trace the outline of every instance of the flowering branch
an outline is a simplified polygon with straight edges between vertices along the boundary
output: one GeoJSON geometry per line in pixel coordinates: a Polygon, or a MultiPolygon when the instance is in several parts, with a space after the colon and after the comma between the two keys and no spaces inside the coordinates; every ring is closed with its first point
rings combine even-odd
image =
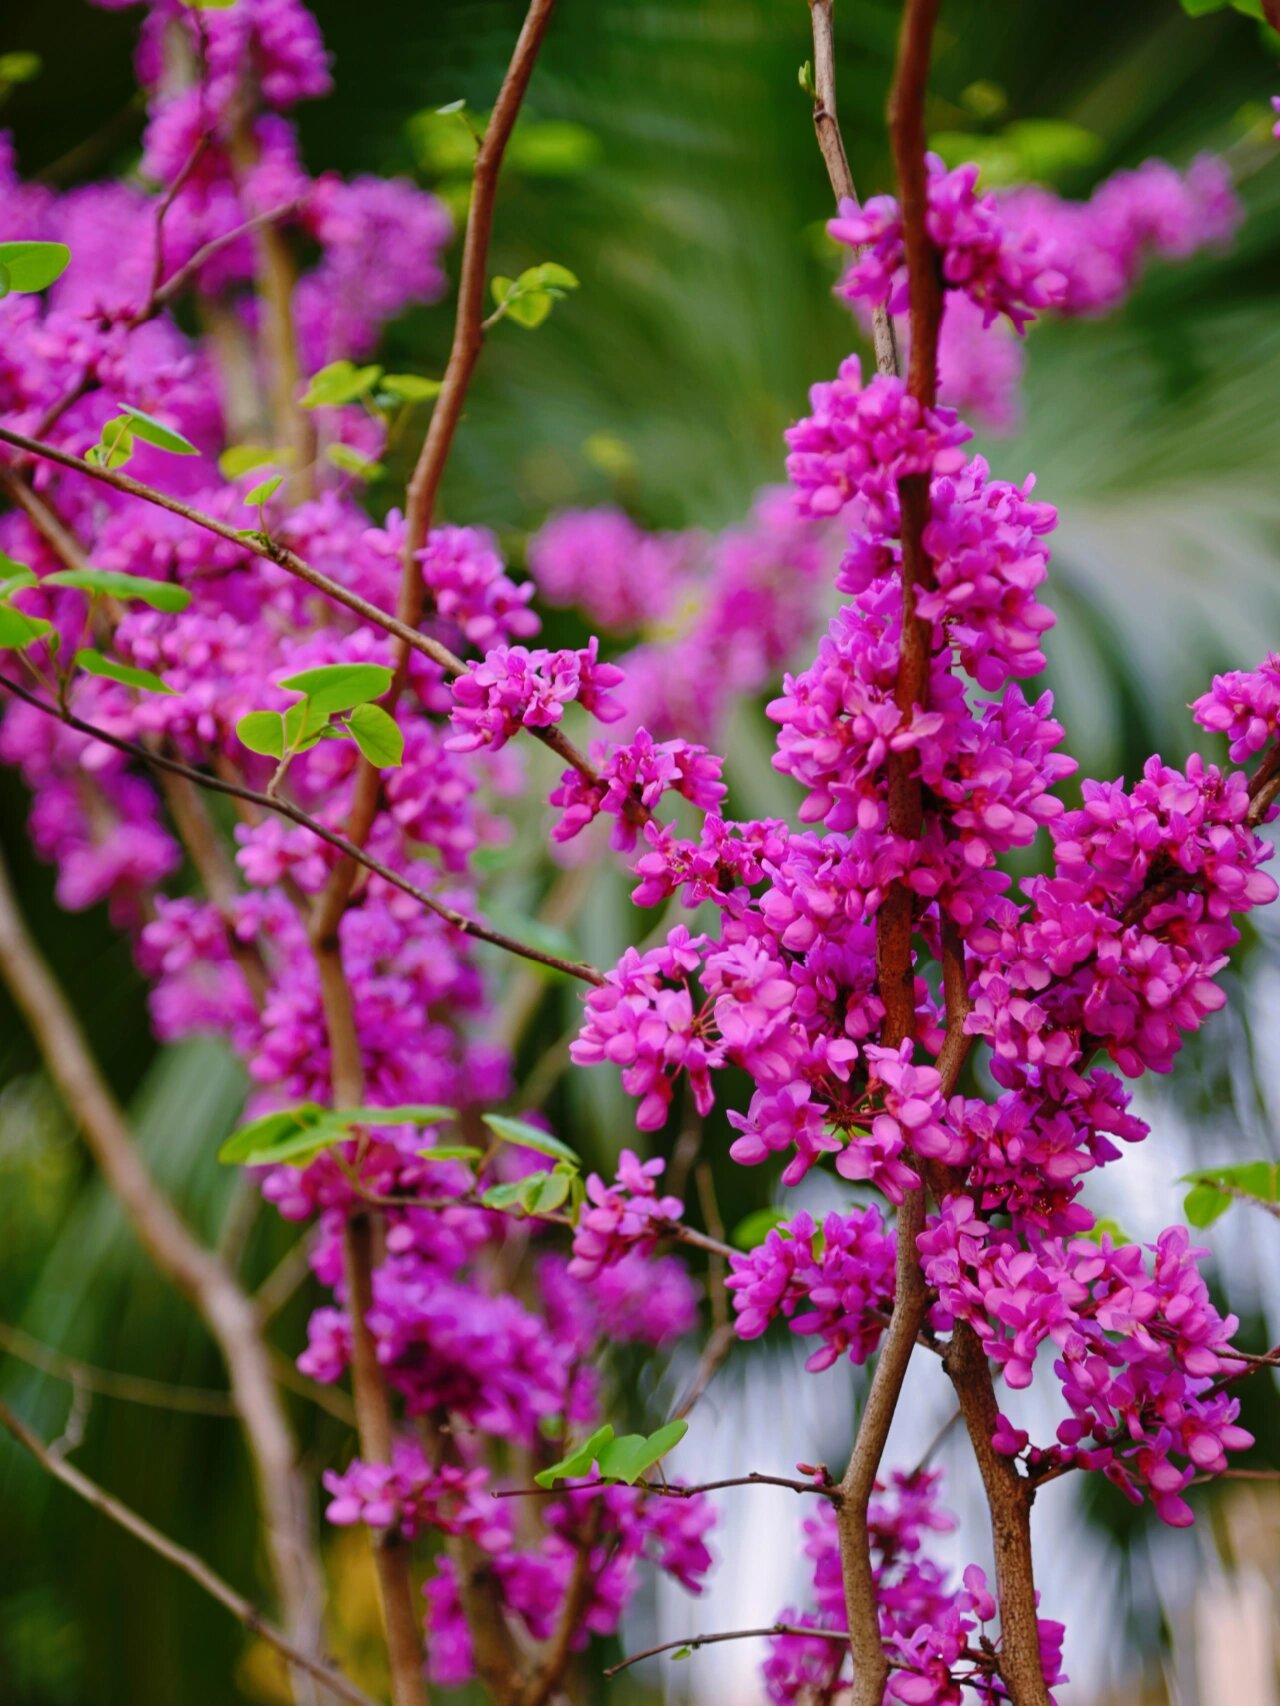
{"type": "Polygon", "coordinates": [[[844,1643],[848,1638],[843,1631],[827,1629],[815,1626],[795,1625],[780,1622],[764,1627],[720,1632],[681,1638],[662,1643],[629,1655],[602,1673],[608,1679],[642,1661],[669,1651],[686,1649],[691,1652],[703,1647],[730,1641],[786,1635],[832,1640],[844,1643]]]}
{"type": "Polygon", "coordinates": [[[293,1667],[321,1683],[325,1691],[355,1706],[378,1706],[377,1702],[329,1662],[319,1660],[261,1615],[258,1609],[229,1585],[198,1556],[165,1536],[147,1521],[47,1447],[6,1404],[0,1401],[0,1425],[54,1478],[162,1558],[173,1565],[233,1615],[250,1632],[274,1648],[293,1667]]]}
{"type": "Polygon", "coordinates": [[[158,771],[182,779],[197,786],[287,818],[409,896],[462,933],[595,986],[603,982],[602,974],[590,964],[564,959],[492,929],[446,905],[383,862],[279,794],[260,791],[198,769],[87,722],[45,701],[21,684],[0,675],[0,688],[80,733],[105,744],[158,771]]]}

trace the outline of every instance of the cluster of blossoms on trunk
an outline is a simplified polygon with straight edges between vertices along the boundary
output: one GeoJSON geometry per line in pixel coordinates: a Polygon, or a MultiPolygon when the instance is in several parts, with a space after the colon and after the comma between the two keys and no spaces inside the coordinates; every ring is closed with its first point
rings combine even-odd
{"type": "MultiPolygon", "coordinates": [[[[727,1100],[735,1163],[777,1169],[783,1192],[829,1167],[847,1201],[821,1223],[791,1208],[758,1247],[733,1255],[728,1290],[741,1340],[785,1322],[816,1372],[875,1356],[895,1301],[895,1206],[927,1184],[934,1200],[919,1245],[935,1348],[966,1322],[1009,1389],[994,1445],[1032,1479],[1074,1467],[1104,1474],[1171,1524],[1190,1521],[1185,1486],[1249,1444],[1229,1382],[1242,1369],[1182,1227],[1145,1249],[1098,1234],[1083,1195],[1089,1174],[1146,1136],[1124,1081],[1163,1071],[1216,1008],[1240,916],[1276,897],[1247,773],[1194,759],[1180,771],[1153,757],[1136,783],[1086,781],[1074,811],[1055,792],[1075,769],[1038,677],[1052,614],[1042,601],[1055,509],[972,454],[962,410],[1007,422],[1017,377],[996,319],[1103,312],[1122,300],[1151,254],[1173,259],[1230,236],[1239,216],[1224,166],[1206,158],[1182,174],[1158,161],[1111,179],[1081,206],[1036,189],[980,194],[974,168],[929,167],[929,229],[948,290],[938,408],[849,357],[787,434],[787,486],[765,491],[738,528],[651,536],[616,509],[553,516],[530,543],[522,580],[483,528],[438,524],[419,552],[426,632],[462,657],[460,676],[411,649],[394,706],[403,760],[383,776],[366,844],[381,865],[471,919],[483,918],[483,855],[509,838],[501,801],[521,784],[518,735],[584,716],[611,729],[550,793],[549,835],[576,848],[603,816],[646,909],[677,899],[698,916],[623,954],[588,996],[571,1054],[577,1067],[618,1067],[640,1132],[662,1131],[678,1098],[702,1117],[727,1100]],[[777,729],[775,768],[795,784],[795,823],[729,817],[720,745],[734,704],[780,687],[767,710],[777,729]],[[896,697],[903,632],[901,480],[927,481],[927,694],[906,707],[896,697]],[[885,1043],[876,918],[895,887],[911,894],[919,955],[913,1037],[885,1043]],[[960,1094],[937,1064],[948,1015],[925,963],[960,941],[969,1037],[986,1052],[994,1094],[960,1094]],[[887,768],[905,758],[925,800],[918,836],[890,827],[887,768]],[[1018,1426],[1016,1393],[1034,1380],[1056,1387],[1063,1419],[1050,1441],[1018,1426]],[[541,647],[538,606],[578,608],[600,631],[580,647],[541,647]],[[1039,843],[1046,873],[1016,884],[1001,860],[1039,843]]],[[[531,1643],[550,1642],[568,1613],[574,1649],[617,1630],[648,1563],[696,1593],[710,1568],[711,1501],[607,1484],[586,1464],[535,1509],[491,1497],[562,1457],[621,1404],[606,1347],[633,1344],[660,1358],[698,1328],[704,1298],[678,1247],[686,1213],[653,1161],[623,1149],[611,1184],[593,1173],[562,1226],[482,1200],[472,1162],[453,1140],[517,1094],[492,960],[384,875],[362,873],[336,931],[365,1085],[362,1132],[304,1162],[259,1167],[261,1192],[286,1219],[309,1223],[309,1265],[323,1291],[298,1367],[317,1382],[343,1379],[354,1350],[344,1231],[376,1203],[382,1232],[366,1326],[399,1420],[391,1458],[325,1471],[328,1519],[436,1547],[424,1605],[427,1672],[448,1686],[477,1674],[470,1582],[479,1556],[496,1615],[531,1643]]],[[[0,420],[80,459],[125,403],[162,421],[197,448],[186,460],[140,442],[130,471],[235,529],[259,472],[220,473],[217,458],[256,425],[233,367],[264,377],[263,230],[315,256],[293,282],[294,403],[327,364],[368,359],[386,322],[443,294],[451,222],[439,200],[409,181],[308,176],[287,111],[330,87],[324,45],[301,0],[242,0],[226,11],[150,0],[137,56],[150,114],[136,178],[60,192],[22,182],[7,140],[0,155],[0,237],[68,243],[73,260],[51,291],[0,300],[0,420]],[[189,335],[156,291],[185,268],[209,332],[189,335]]],[[[0,753],[31,789],[30,835],[71,910],[106,902],[134,942],[160,1040],[216,1032],[248,1068],[252,1115],[335,1100],[333,1036],[309,924],[341,856],[299,823],[246,811],[204,893],[187,880],[176,805],[142,764],[24,702],[6,702],[0,753]]],[[[275,767],[236,736],[246,713],[289,710],[285,678],[334,663],[398,667],[393,640],[256,553],[91,477],[4,454],[95,567],[181,590],[180,609],[97,602],[58,580],[59,542],[21,505],[0,517],[0,549],[35,577],[12,600],[73,655],[86,638],[168,690],[140,696],[130,680],[80,672],[65,687],[70,712],[95,728],[263,788],[275,767]]],[[[997,1605],[976,1564],[953,1583],[925,1551],[946,1526],[932,1474],[889,1480],[869,1517],[891,1700],[919,1703],[1001,1698],[997,1605]]],[[[385,418],[350,400],[306,415],[319,454],[261,506],[272,538],[374,606],[396,609],[408,522],[367,513],[350,467],[383,454],[385,418]]],[[[1280,661],[1219,678],[1193,712],[1242,765],[1269,751],[1280,721],[1280,661]]],[[[905,264],[896,204],[844,205],[831,234],[861,252],[839,289],[857,306],[903,308],[905,264]]],[[[360,777],[351,741],[319,741],[290,762],[288,798],[330,831],[350,823],[360,777]]],[[[789,1704],[837,1686],[848,1647],[796,1633],[775,1637],[763,1670],[771,1700],[789,1704]]],[[[804,1532],[814,1599],[780,1621],[830,1632],[847,1626],[833,1511],[819,1499],[804,1532]]],[[[515,1190],[545,1167],[535,1127],[499,1152],[486,1179],[515,1190]]],[[[1044,1676],[1059,1679],[1062,1627],[1041,1621],[1044,1676]]],[[[23,655],[54,670],[48,638],[23,655]]]]}

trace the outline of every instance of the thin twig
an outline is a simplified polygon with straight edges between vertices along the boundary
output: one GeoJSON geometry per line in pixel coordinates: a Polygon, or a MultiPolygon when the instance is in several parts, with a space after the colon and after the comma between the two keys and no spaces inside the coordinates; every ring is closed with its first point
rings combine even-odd
{"type": "Polygon", "coordinates": [[[703,1647],[736,1640],[786,1635],[811,1637],[847,1643],[848,1637],[845,1631],[782,1623],[776,1623],[768,1626],[698,1635],[671,1640],[628,1655],[618,1663],[604,1670],[603,1676],[609,1679],[641,1661],[670,1651],[685,1649],[693,1651],[703,1647]]]}
{"type": "Polygon", "coordinates": [[[587,963],[564,960],[492,929],[440,902],[372,854],[354,845],[346,836],[329,828],[283,796],[260,791],[205,772],[106,731],[54,706],[11,679],[0,675],[0,688],[80,733],[116,749],[153,768],[183,778],[196,785],[283,816],[319,838],[420,903],[443,920],[465,934],[596,986],[604,982],[603,974],[587,963]]]}
{"type": "MultiPolygon", "coordinates": [[[[856,192],[839,124],[836,101],[834,34],[834,0],[810,0],[814,50],[814,87],[813,122],[818,143],[838,207],[847,200],[856,202],[856,192]]],[[[872,338],[877,370],[883,374],[896,374],[899,369],[899,358],[893,321],[886,305],[879,304],[871,311],[872,338]]]]}
{"type": "Polygon", "coordinates": [[[357,1706],[379,1706],[376,1702],[331,1663],[320,1660],[298,1647],[290,1638],[267,1620],[251,1602],[234,1590],[199,1557],[161,1533],[146,1520],[54,1453],[0,1400],[0,1425],[53,1477],[131,1535],[181,1571],[234,1616],[250,1632],[274,1647],[288,1662],[323,1683],[327,1691],[357,1706]]]}
{"type": "MultiPolygon", "coordinates": [[[[744,1475],[695,1484],[685,1485],[639,1480],[632,1484],[636,1488],[657,1496],[683,1500],[715,1491],[748,1486],[768,1486],[782,1488],[798,1494],[817,1495],[838,1506],[842,1497],[838,1487],[822,1485],[814,1481],[750,1471],[744,1475]]],[[[562,1486],[543,1488],[537,1485],[495,1490],[490,1494],[494,1499],[560,1497],[569,1489],[575,1494],[616,1485],[614,1481],[598,1480],[579,1483],[568,1489],[562,1486]]]]}

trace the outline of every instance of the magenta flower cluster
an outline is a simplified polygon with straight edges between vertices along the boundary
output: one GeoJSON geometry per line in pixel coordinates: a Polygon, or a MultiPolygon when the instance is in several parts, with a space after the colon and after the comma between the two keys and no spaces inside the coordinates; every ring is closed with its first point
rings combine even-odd
{"type": "Polygon", "coordinates": [[[548,728],[560,723],[566,704],[576,701],[600,720],[610,723],[625,714],[623,706],[610,692],[624,677],[615,664],[597,661],[597,641],[593,638],[584,649],[552,651],[499,644],[452,682],[454,733],[447,744],[456,753],[503,746],[520,728],[548,728]]]}

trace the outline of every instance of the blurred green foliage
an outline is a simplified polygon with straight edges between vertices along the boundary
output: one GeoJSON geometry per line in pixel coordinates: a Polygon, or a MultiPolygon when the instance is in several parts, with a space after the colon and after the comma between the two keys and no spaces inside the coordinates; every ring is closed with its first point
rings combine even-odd
{"type": "MultiPolygon", "coordinates": [[[[512,324],[496,327],[478,373],[443,495],[449,518],[492,524],[515,553],[551,507],[623,499],[649,525],[718,527],[741,517],[755,488],[781,476],[781,431],[852,343],[849,316],[830,296],[836,261],[821,231],[830,200],[796,71],[810,52],[804,0],[561,0],[499,202],[491,271],[511,278],[552,259],[581,281],[532,338],[512,324]]],[[[1129,773],[1156,746],[1176,757],[1191,735],[1184,704],[1212,669],[1262,651],[1280,627],[1280,487],[1273,468],[1280,328],[1273,304],[1280,174],[1258,142],[1277,75],[1255,23],[1228,9],[1192,21],[1168,0],[947,0],[928,120],[947,159],[978,158],[993,181],[1034,174],[1081,195],[1105,172],[1156,152],[1182,164],[1200,147],[1235,151],[1250,219],[1232,254],[1155,272],[1112,322],[1038,327],[1031,336],[1026,431],[990,451],[999,471],[1020,478],[1032,466],[1063,513],[1051,673],[1085,769],[1129,773]]],[[[7,1706],[201,1706],[271,1698],[270,1675],[220,1610],[7,1452],[0,1450],[0,1700],[7,1706]]],[[[50,1095],[29,1042],[0,998],[0,1319],[95,1365],[211,1388],[224,1376],[197,1323],[145,1265],[50,1095]]],[[[155,1054],[127,946],[98,913],[66,918],[26,846],[19,788],[0,776],[0,832],[37,932],[71,992],[115,1089],[131,1103],[154,1167],[196,1224],[241,1245],[245,1275],[260,1281],[293,1236],[271,1215],[251,1216],[213,1153],[240,1114],[240,1074],[212,1044],[155,1054]]],[[[462,211],[473,140],[455,102],[474,118],[490,107],[522,10],[515,0],[325,0],[315,6],[336,59],[337,94],[299,114],[310,167],[416,174],[462,211]]],[[[9,0],[0,23],[0,122],[15,129],[23,166],[65,183],[130,165],[141,126],[129,65],[137,16],[68,0],[9,0]]],[[[227,1421],[144,1409],[103,1397],[91,1403],[76,1461],[248,1590],[260,1581],[244,1456],[227,1421]]],[[[842,0],[838,7],[840,107],[857,184],[867,193],[890,187],[882,118],[899,10],[894,0],[842,0]]],[[[1193,1051],[1180,1093],[1190,1113],[1257,1128],[1253,1041],[1239,1016],[1217,1030],[1216,1052],[1193,1051]]],[[[561,1083],[551,1106],[587,1156],[616,1150],[631,1119],[607,1074],[561,1083]]],[[[605,962],[640,932],[618,875],[597,881],[573,930],[578,948],[605,962]]],[[[791,796],[769,769],[766,725],[748,712],[734,728],[734,794],[754,812],[786,810],[791,796]]],[[[390,372],[440,374],[452,323],[448,301],[395,327],[382,358],[390,372]]],[[[0,1387],[50,1437],[66,1425],[67,1386],[6,1359],[0,1387]]],[[[534,1084],[551,1081],[575,997],[563,988],[542,1004],[519,1061],[534,1084]]],[[[363,1578],[344,1541],[331,1555],[347,1649],[358,1642],[363,1578]]],[[[762,1178],[719,1166],[722,1211],[729,1226],[764,1206],[762,1178]]],[[[337,1460],[342,1425],[299,1403],[297,1415],[312,1466],[337,1460]]],[[[517,858],[502,876],[501,901],[515,917],[535,907],[547,876],[517,858]]],[[[1098,1516],[1131,1546],[1142,1525],[1103,1491],[1098,1516]]],[[[274,1326],[277,1344],[296,1352],[306,1312],[300,1296],[274,1326]]],[[[391,503],[403,466],[393,462],[374,499],[391,503]]]]}

